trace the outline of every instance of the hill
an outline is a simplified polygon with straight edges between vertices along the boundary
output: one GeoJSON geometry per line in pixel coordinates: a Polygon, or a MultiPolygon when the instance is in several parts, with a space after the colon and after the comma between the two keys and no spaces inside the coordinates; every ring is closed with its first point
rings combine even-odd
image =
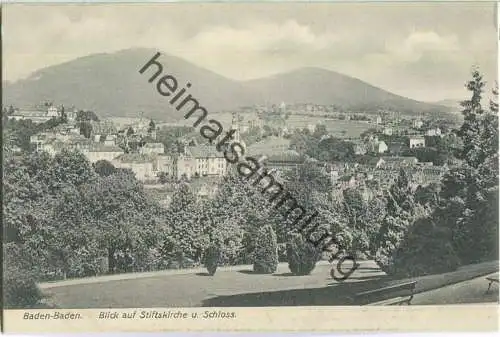
{"type": "Polygon", "coordinates": [[[389,92],[371,85],[358,79],[335,72],[318,68],[302,68],[291,72],[270,77],[246,82],[246,86],[255,92],[259,101],[268,101],[292,103],[299,103],[334,104],[345,109],[365,111],[372,111],[377,109],[398,111],[404,113],[412,114],[421,112],[428,113],[449,111],[447,107],[417,101],[393,94],[389,92]]]}
{"type": "MultiPolygon", "coordinates": [[[[158,94],[154,85],[147,82],[148,76],[139,74],[138,70],[157,52],[153,49],[130,49],[108,54],[96,54],[80,58],[61,64],[41,69],[33,73],[29,78],[3,85],[4,105],[12,104],[19,107],[33,106],[49,99],[57,104],[94,110],[101,116],[112,117],[136,117],[139,111],[143,111],[145,115],[159,120],[172,121],[181,119],[180,113],[173,109],[165,98],[158,94]]],[[[188,91],[195,97],[210,111],[226,110],[256,104],[275,103],[305,103],[334,104],[353,110],[379,109],[396,110],[406,113],[431,112],[447,112],[449,108],[438,105],[420,102],[396,95],[356,79],[338,73],[317,68],[304,68],[287,73],[250,81],[235,81],[194,65],[179,58],[163,53],[159,60],[164,66],[164,73],[175,75],[181,87],[188,81],[193,85],[188,91]]]]}
{"type": "Polygon", "coordinates": [[[460,104],[461,100],[457,99],[445,99],[437,102],[433,102],[433,104],[436,104],[451,108],[455,111],[461,111],[462,109],[461,105],[460,104]]]}

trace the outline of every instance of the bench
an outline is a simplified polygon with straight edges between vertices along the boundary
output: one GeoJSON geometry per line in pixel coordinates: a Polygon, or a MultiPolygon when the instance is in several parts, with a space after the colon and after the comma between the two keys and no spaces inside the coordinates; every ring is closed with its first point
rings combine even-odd
{"type": "Polygon", "coordinates": [[[486,280],[489,281],[488,289],[487,289],[486,293],[488,293],[491,287],[494,282],[499,283],[499,279],[498,275],[496,276],[486,277],[486,280]]]}
{"type": "Polygon", "coordinates": [[[358,293],[353,296],[353,300],[357,303],[363,303],[360,305],[401,305],[405,303],[410,306],[412,300],[414,296],[414,292],[416,285],[417,281],[408,281],[410,282],[401,283],[377,289],[362,292],[358,293]],[[389,298],[386,296],[389,295],[389,298]]]}

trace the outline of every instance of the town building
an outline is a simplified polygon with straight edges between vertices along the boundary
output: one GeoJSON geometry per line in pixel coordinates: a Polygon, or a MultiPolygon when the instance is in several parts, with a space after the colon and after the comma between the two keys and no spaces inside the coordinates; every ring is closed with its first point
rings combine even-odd
{"type": "Polygon", "coordinates": [[[115,134],[111,134],[113,135],[108,135],[105,137],[104,144],[108,146],[113,146],[117,145],[117,135],[115,134]]]}
{"type": "Polygon", "coordinates": [[[376,146],[376,152],[379,153],[384,153],[388,151],[388,145],[383,141],[378,141],[378,142],[376,146]]]}
{"type": "Polygon", "coordinates": [[[133,171],[135,175],[136,179],[144,182],[156,180],[158,171],[154,165],[154,158],[150,155],[146,155],[135,153],[131,153],[127,154],[123,154],[112,160],[111,162],[116,168],[120,168],[129,169],[133,171]]]}
{"type": "Polygon", "coordinates": [[[284,172],[292,170],[296,170],[299,166],[303,164],[305,160],[299,153],[293,150],[288,150],[281,153],[275,153],[268,156],[264,156],[264,160],[266,168],[270,169],[274,169],[278,171],[284,172]]]}
{"type": "Polygon", "coordinates": [[[203,176],[212,176],[210,175],[220,176],[225,175],[227,171],[227,162],[224,156],[222,151],[220,152],[213,146],[203,145],[194,146],[186,147],[186,152],[196,161],[196,166],[194,170],[194,175],[203,176]]]}
{"type": "Polygon", "coordinates": [[[33,109],[27,108],[29,109],[17,109],[11,114],[6,117],[10,120],[31,120],[33,123],[38,124],[46,122],[53,118],[61,117],[61,111],[56,107],[52,105],[46,106],[38,106],[33,109]]]}
{"type": "Polygon", "coordinates": [[[164,154],[165,152],[164,145],[161,143],[146,143],[139,149],[140,153],[145,154],[164,154]]]}
{"type": "Polygon", "coordinates": [[[408,138],[408,145],[410,149],[413,148],[420,148],[425,147],[425,137],[421,136],[411,136],[409,137],[408,138]]]}
{"type": "Polygon", "coordinates": [[[429,136],[441,136],[442,134],[442,133],[441,129],[437,127],[438,128],[433,128],[426,131],[426,135],[429,136]]]}
{"type": "Polygon", "coordinates": [[[384,127],[383,133],[384,135],[391,136],[393,135],[393,129],[390,127],[386,127],[385,129],[384,127]]]}
{"type": "Polygon", "coordinates": [[[95,140],[93,141],[99,142],[100,140],[100,136],[104,136],[105,138],[108,134],[109,135],[117,134],[117,130],[116,127],[112,121],[110,120],[105,119],[105,120],[96,121],[92,121],[90,122],[91,126],[91,138],[95,140]]]}
{"type": "Polygon", "coordinates": [[[404,167],[410,167],[415,165],[418,163],[418,159],[415,157],[403,157],[395,156],[393,157],[383,157],[379,159],[375,166],[376,168],[391,169],[395,169],[397,170],[404,167]]]}
{"type": "Polygon", "coordinates": [[[414,119],[412,122],[412,127],[416,129],[420,129],[423,125],[424,124],[422,120],[420,119],[414,119]]]}
{"type": "Polygon", "coordinates": [[[92,164],[100,160],[105,160],[110,162],[114,159],[124,154],[124,151],[120,148],[116,146],[112,145],[107,145],[100,143],[91,143],[90,146],[82,151],[83,153],[92,164]]]}
{"type": "Polygon", "coordinates": [[[357,155],[365,155],[367,152],[367,147],[363,142],[357,141],[358,142],[354,142],[353,145],[354,154],[357,155]]]}

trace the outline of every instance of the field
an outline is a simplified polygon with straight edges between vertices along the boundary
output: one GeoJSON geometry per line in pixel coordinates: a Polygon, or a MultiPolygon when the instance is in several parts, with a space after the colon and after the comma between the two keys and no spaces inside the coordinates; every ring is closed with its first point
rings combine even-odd
{"type": "Polygon", "coordinates": [[[367,122],[361,121],[349,121],[341,120],[327,119],[320,117],[312,117],[308,116],[292,115],[286,122],[289,128],[295,129],[296,128],[303,128],[309,125],[315,125],[321,123],[325,124],[328,131],[337,137],[356,138],[360,136],[360,134],[367,130],[367,129],[376,127],[376,125],[367,122]]]}

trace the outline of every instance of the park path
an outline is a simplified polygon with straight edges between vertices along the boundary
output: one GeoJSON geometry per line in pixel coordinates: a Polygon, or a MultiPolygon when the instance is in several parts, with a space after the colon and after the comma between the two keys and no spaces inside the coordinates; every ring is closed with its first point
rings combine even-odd
{"type": "Polygon", "coordinates": [[[493,284],[489,292],[486,292],[489,283],[486,279],[487,276],[494,275],[498,276],[497,272],[492,274],[479,277],[466,281],[447,286],[415,295],[411,305],[435,305],[458,304],[498,303],[499,299],[499,293],[498,284],[493,284]]]}

